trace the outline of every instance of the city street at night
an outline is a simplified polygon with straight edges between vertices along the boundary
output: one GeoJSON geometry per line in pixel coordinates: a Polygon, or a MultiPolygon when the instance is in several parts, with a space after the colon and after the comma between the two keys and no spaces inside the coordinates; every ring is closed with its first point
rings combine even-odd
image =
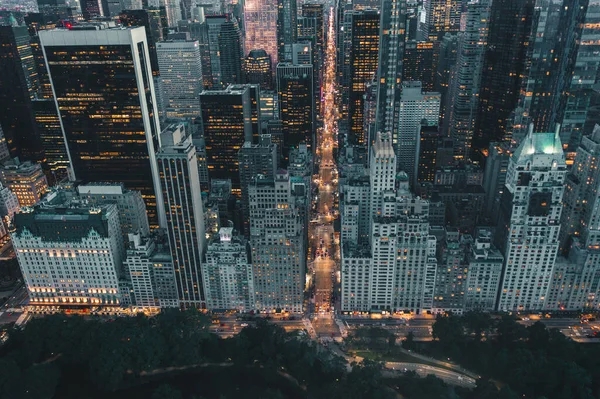
{"type": "Polygon", "coordinates": [[[334,144],[337,138],[337,108],[335,103],[336,93],[335,73],[336,51],[335,42],[334,15],[332,7],[329,13],[329,25],[327,33],[327,39],[323,91],[323,128],[319,130],[317,156],[320,161],[318,177],[314,183],[318,186],[317,210],[311,225],[310,238],[311,246],[315,249],[314,253],[313,270],[315,294],[314,300],[315,318],[313,324],[318,334],[331,335],[339,335],[339,330],[332,319],[334,309],[333,294],[337,279],[339,250],[334,238],[334,220],[337,215],[337,210],[335,206],[335,194],[337,190],[337,171],[333,152],[334,144]]]}

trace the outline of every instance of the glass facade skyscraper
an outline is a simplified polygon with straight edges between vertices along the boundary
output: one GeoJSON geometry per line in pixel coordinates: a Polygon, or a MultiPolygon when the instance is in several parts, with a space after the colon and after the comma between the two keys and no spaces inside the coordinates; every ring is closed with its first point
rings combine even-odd
{"type": "Polygon", "coordinates": [[[146,203],[151,226],[157,227],[162,214],[163,200],[157,197],[158,177],[156,171],[155,152],[159,145],[158,131],[159,125],[146,36],[143,28],[113,29],[101,24],[85,25],[79,30],[54,29],[40,32],[41,41],[47,62],[52,86],[58,108],[75,178],[86,181],[123,182],[128,189],[140,191],[146,203]]]}

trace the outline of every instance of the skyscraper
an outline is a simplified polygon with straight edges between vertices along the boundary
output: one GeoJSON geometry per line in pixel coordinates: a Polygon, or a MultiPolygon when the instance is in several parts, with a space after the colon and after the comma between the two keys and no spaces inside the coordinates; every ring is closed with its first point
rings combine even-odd
{"type": "Polygon", "coordinates": [[[500,233],[505,235],[500,240],[505,259],[498,304],[498,311],[535,311],[543,308],[550,285],[554,265],[559,247],[559,236],[566,169],[565,158],[559,136],[559,127],[556,132],[544,133],[534,133],[532,124],[528,134],[510,159],[506,181],[506,188],[502,202],[500,233]]]}
{"type": "Polygon", "coordinates": [[[271,58],[273,67],[275,67],[279,61],[278,56],[277,27],[278,13],[278,3],[273,0],[248,0],[244,2],[244,29],[246,34],[245,41],[245,45],[246,51],[261,49],[265,50],[271,58]]]}
{"type": "Polygon", "coordinates": [[[451,106],[447,117],[449,136],[454,140],[455,156],[465,158],[470,154],[475,125],[475,121],[479,104],[479,97],[485,48],[488,34],[489,14],[489,0],[468,2],[466,17],[466,27],[460,39],[458,58],[456,69],[456,74],[452,83],[450,95],[451,106]]]}
{"type": "Polygon", "coordinates": [[[418,162],[416,176],[417,184],[427,183],[431,183],[434,181],[436,165],[437,151],[441,138],[438,126],[425,126],[421,125],[420,129],[418,147],[418,162]]]}
{"type": "Polygon", "coordinates": [[[35,124],[32,102],[36,95],[39,85],[39,80],[36,65],[30,44],[30,37],[26,26],[0,26],[0,81],[0,106],[3,111],[0,114],[0,123],[12,157],[19,157],[23,160],[41,161],[43,157],[43,152],[35,124]]]}
{"type": "Polygon", "coordinates": [[[158,42],[156,48],[159,66],[162,72],[160,77],[162,84],[164,107],[167,118],[191,118],[200,116],[199,96],[202,90],[202,73],[199,42],[190,40],[170,41],[158,42]]]}
{"type": "MultiPolygon", "coordinates": [[[[319,3],[306,3],[301,6],[302,13],[302,17],[307,18],[315,18],[316,24],[316,46],[318,51],[321,55],[324,50],[325,40],[324,10],[324,5],[319,3]]],[[[299,34],[299,36],[306,36],[303,34],[299,34]]]]}
{"type": "MultiPolygon", "coordinates": [[[[377,76],[378,86],[377,115],[377,131],[390,132],[395,139],[398,134],[399,111],[398,110],[401,91],[399,86],[402,82],[405,45],[406,25],[406,0],[383,0],[382,2],[379,27],[378,48],[379,52],[377,76]]],[[[351,131],[355,125],[351,124],[351,131]]]]}
{"type": "Polygon", "coordinates": [[[408,175],[410,183],[414,185],[418,164],[418,160],[421,126],[438,126],[439,122],[439,114],[441,97],[439,93],[427,93],[422,90],[421,82],[403,82],[402,87],[402,93],[400,98],[399,111],[398,135],[397,142],[393,140],[395,151],[397,155],[397,163],[398,169],[404,171],[408,175]]]}
{"type": "Polygon", "coordinates": [[[404,56],[402,72],[402,81],[420,81],[424,91],[430,92],[434,91],[435,80],[434,59],[434,42],[410,40],[405,43],[404,56]]]}
{"type": "Polygon", "coordinates": [[[461,8],[461,0],[424,0],[423,7],[425,11],[425,22],[422,27],[422,34],[424,39],[434,41],[442,38],[445,33],[457,32],[460,30],[461,8]]]}
{"type": "Polygon", "coordinates": [[[492,141],[502,141],[506,132],[507,120],[517,103],[522,85],[526,75],[526,62],[532,24],[534,17],[534,0],[502,0],[493,2],[491,7],[488,38],[485,52],[481,83],[480,97],[474,139],[474,145],[478,151],[487,150],[492,141]]]}
{"type": "Polygon", "coordinates": [[[587,246],[600,245],[600,187],[600,169],[598,163],[600,159],[600,126],[596,125],[591,135],[583,137],[582,141],[577,151],[573,166],[565,181],[564,209],[562,215],[561,226],[561,249],[567,250],[571,238],[579,238],[587,246]]]}
{"type": "Polygon", "coordinates": [[[289,63],[280,63],[277,67],[277,85],[279,104],[279,118],[282,122],[284,131],[284,145],[283,150],[284,158],[288,157],[289,151],[292,147],[296,147],[302,142],[307,144],[310,148],[314,148],[314,134],[315,102],[313,90],[313,69],[312,65],[296,65],[289,63]]]}
{"type": "Polygon", "coordinates": [[[290,61],[288,54],[291,49],[291,45],[297,41],[298,34],[297,25],[297,7],[296,0],[277,0],[278,13],[277,26],[278,56],[279,62],[290,61]]]}
{"type": "Polygon", "coordinates": [[[581,0],[576,2],[570,7],[579,7],[571,18],[575,19],[575,39],[573,54],[569,58],[573,58],[572,74],[567,77],[564,110],[562,114],[562,120],[557,120],[561,125],[561,141],[570,153],[568,157],[572,158],[582,139],[585,125],[598,74],[600,70],[600,58],[596,56],[600,51],[600,0],[581,0]]]}
{"type": "Polygon", "coordinates": [[[305,243],[306,227],[297,207],[290,178],[286,171],[279,170],[273,179],[256,176],[249,188],[250,214],[250,241],[253,267],[254,285],[257,307],[261,311],[269,311],[279,310],[291,312],[302,312],[306,262],[305,243]]]}
{"type": "Polygon", "coordinates": [[[120,14],[119,17],[120,22],[125,26],[134,27],[144,26],[145,27],[151,66],[154,77],[159,74],[159,69],[156,51],[156,43],[162,39],[162,32],[159,19],[154,18],[154,14],[150,10],[134,9],[125,8],[120,14]]]}
{"type": "Polygon", "coordinates": [[[208,45],[208,51],[210,59],[210,66],[205,73],[209,75],[212,81],[210,87],[215,89],[227,87],[228,84],[241,83],[241,68],[243,56],[241,34],[237,20],[232,15],[214,15],[206,17],[206,38],[208,45]]]}
{"type": "Polygon", "coordinates": [[[263,50],[251,50],[246,58],[244,58],[242,66],[242,83],[246,83],[259,84],[262,90],[271,90],[273,87],[273,82],[271,60],[270,56],[263,50]]]}
{"type": "Polygon", "coordinates": [[[359,12],[352,12],[351,17],[351,47],[349,57],[348,104],[348,114],[349,134],[348,141],[353,144],[367,144],[363,129],[364,95],[367,83],[371,81],[377,72],[379,55],[380,15],[373,10],[359,12]]]}
{"type": "Polygon", "coordinates": [[[158,131],[159,127],[153,83],[145,32],[142,28],[113,29],[103,24],[83,25],[81,29],[64,30],[60,29],[41,31],[40,36],[58,108],[74,174],[77,179],[88,181],[123,182],[128,189],[140,191],[146,202],[150,224],[155,227],[162,221],[163,203],[158,190],[159,184],[154,153],[159,145],[158,131]]]}
{"type": "MultiPolygon", "coordinates": [[[[395,157],[389,133],[378,132],[376,139],[371,149],[370,168],[370,232],[369,237],[370,251],[354,245],[352,240],[342,242],[342,309],[346,311],[413,311],[419,313],[432,309],[436,267],[435,253],[436,243],[435,237],[429,235],[429,202],[411,194],[408,188],[408,177],[404,172],[396,176],[395,157]]],[[[365,206],[358,199],[351,203],[344,203],[343,227],[346,225],[347,205],[357,204],[355,221],[360,224],[360,209],[365,206]]]]}
{"type": "Polygon", "coordinates": [[[89,21],[94,18],[101,17],[105,16],[106,11],[103,6],[103,3],[106,4],[106,2],[101,0],[80,0],[80,4],[82,15],[84,20],[89,21]]]}
{"type": "Polygon", "coordinates": [[[233,185],[233,190],[239,198],[241,193],[240,186],[238,152],[247,140],[252,142],[252,107],[249,87],[242,85],[235,85],[223,90],[206,90],[201,93],[200,98],[201,110],[209,173],[210,179],[230,179],[233,185]]]}
{"type": "Polygon", "coordinates": [[[166,213],[166,224],[176,277],[180,304],[184,307],[205,307],[205,297],[201,272],[201,263],[205,248],[204,221],[204,213],[199,184],[200,184],[195,148],[190,137],[186,135],[184,124],[175,124],[167,127],[162,133],[161,147],[157,154],[157,160],[166,213]]]}
{"type": "Polygon", "coordinates": [[[256,176],[259,175],[271,180],[274,176],[277,168],[277,151],[276,146],[273,142],[269,134],[259,136],[259,144],[254,144],[246,140],[239,152],[239,164],[240,180],[244,229],[243,233],[248,238],[250,234],[249,223],[250,212],[248,187],[256,176]]]}

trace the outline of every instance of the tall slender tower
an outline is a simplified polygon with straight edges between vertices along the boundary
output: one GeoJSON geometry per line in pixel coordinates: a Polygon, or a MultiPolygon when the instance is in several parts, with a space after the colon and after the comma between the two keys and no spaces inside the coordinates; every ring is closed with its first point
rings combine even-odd
{"type": "Polygon", "coordinates": [[[26,27],[12,26],[0,26],[0,87],[0,124],[5,136],[11,156],[27,160],[39,161],[44,158],[39,138],[37,137],[32,102],[35,97],[39,81],[36,67],[30,44],[30,37],[26,27]]]}
{"type": "Polygon", "coordinates": [[[59,29],[41,31],[39,35],[47,63],[52,88],[59,113],[74,175],[78,179],[88,181],[123,182],[128,189],[140,191],[146,203],[151,226],[164,225],[164,212],[156,166],[155,153],[160,143],[158,135],[159,123],[147,42],[144,28],[112,28],[105,24],[96,23],[91,25],[82,25],[71,30],[59,29]]]}
{"type": "Polygon", "coordinates": [[[451,107],[448,122],[449,134],[454,141],[455,155],[463,158],[468,157],[471,147],[479,101],[479,96],[484,56],[488,34],[490,0],[468,2],[466,18],[466,27],[460,40],[458,60],[456,67],[456,74],[453,81],[450,94],[451,107]]]}
{"type": "Polygon", "coordinates": [[[526,75],[526,59],[527,51],[531,39],[530,35],[534,14],[535,0],[497,0],[492,3],[490,17],[488,43],[485,53],[481,84],[480,98],[473,144],[477,151],[487,150],[491,142],[503,141],[505,135],[508,119],[518,100],[521,88],[526,75]]]}
{"type": "Polygon", "coordinates": [[[277,40],[278,42],[278,58],[279,62],[290,61],[290,55],[291,45],[297,41],[298,32],[297,25],[297,7],[296,0],[278,0],[277,40]]]}
{"type": "Polygon", "coordinates": [[[380,17],[376,10],[367,10],[360,12],[355,12],[351,14],[351,44],[349,69],[348,94],[348,102],[349,142],[355,144],[366,144],[366,140],[363,129],[364,121],[364,96],[367,84],[373,79],[377,72],[379,52],[378,50],[380,29],[380,17]]]}
{"type": "Polygon", "coordinates": [[[392,141],[397,141],[398,133],[398,125],[403,63],[405,46],[406,26],[406,0],[383,0],[380,19],[378,70],[377,80],[379,84],[377,107],[377,130],[392,133],[392,141]]]}
{"type": "Polygon", "coordinates": [[[310,148],[314,148],[314,140],[313,135],[315,111],[315,101],[313,91],[313,65],[294,65],[290,63],[280,63],[277,68],[277,81],[279,105],[279,115],[283,125],[284,133],[284,146],[283,151],[285,159],[289,156],[289,151],[292,147],[296,147],[303,142],[307,144],[310,148]]]}
{"type": "Polygon", "coordinates": [[[499,295],[498,309],[502,311],[535,311],[543,308],[551,281],[554,265],[559,247],[560,220],[563,207],[563,195],[567,167],[559,135],[559,126],[555,132],[543,133],[534,133],[532,124],[529,132],[511,158],[508,169],[506,181],[506,188],[502,202],[500,232],[506,235],[499,240],[504,253],[505,262],[499,295]]]}
{"type": "Polygon", "coordinates": [[[244,20],[245,42],[245,48],[246,52],[253,50],[264,49],[271,57],[273,69],[278,64],[278,49],[277,32],[278,10],[278,3],[274,0],[248,0],[244,2],[244,20]]]}
{"type": "Polygon", "coordinates": [[[598,80],[597,76],[600,70],[600,58],[598,54],[600,50],[600,0],[579,0],[579,8],[571,18],[575,18],[576,40],[573,44],[576,49],[572,57],[574,59],[573,72],[567,79],[565,109],[562,115],[561,127],[561,140],[570,152],[574,154],[582,139],[584,126],[586,121],[594,87],[598,80]]]}
{"type": "Polygon", "coordinates": [[[182,307],[205,307],[205,297],[201,272],[201,264],[205,246],[205,238],[204,215],[201,194],[198,166],[195,147],[192,142],[191,136],[186,136],[185,127],[181,123],[168,126],[161,135],[161,147],[157,154],[157,160],[160,177],[161,188],[166,205],[166,224],[173,260],[180,303],[182,307]]]}

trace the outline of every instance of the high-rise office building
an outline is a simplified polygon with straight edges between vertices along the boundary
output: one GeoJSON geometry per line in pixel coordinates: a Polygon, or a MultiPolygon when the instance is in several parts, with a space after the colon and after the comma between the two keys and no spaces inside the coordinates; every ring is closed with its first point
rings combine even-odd
{"type": "Polygon", "coordinates": [[[507,125],[507,120],[517,104],[521,88],[527,72],[526,57],[530,40],[531,29],[534,16],[534,0],[502,0],[493,2],[491,7],[488,38],[485,52],[478,111],[474,139],[474,145],[477,151],[487,150],[491,142],[503,141],[507,125]]]}
{"type": "Polygon", "coordinates": [[[441,97],[439,93],[431,93],[423,92],[421,82],[403,82],[399,108],[399,121],[397,141],[393,139],[394,148],[397,155],[397,168],[406,172],[412,185],[415,181],[418,165],[420,137],[421,126],[438,126],[439,122],[439,114],[441,97]]]}
{"type": "MultiPolygon", "coordinates": [[[[381,4],[378,43],[378,67],[376,80],[378,81],[377,120],[377,131],[390,132],[393,137],[397,137],[399,117],[398,109],[401,91],[399,86],[402,82],[406,29],[406,0],[383,0],[381,4]]],[[[351,124],[351,131],[355,125],[351,124]]]]}
{"type": "Polygon", "coordinates": [[[279,61],[278,56],[277,26],[278,14],[278,2],[271,0],[248,0],[244,2],[244,17],[245,47],[246,51],[256,50],[260,49],[265,50],[271,58],[273,69],[279,61]]]}
{"type": "Polygon", "coordinates": [[[278,62],[290,61],[289,52],[291,45],[297,41],[298,34],[297,25],[297,17],[298,9],[296,0],[277,0],[278,13],[277,24],[277,34],[278,56],[278,62]]]}
{"type": "Polygon", "coordinates": [[[571,68],[575,58],[575,54],[569,54],[568,50],[573,48],[575,39],[574,30],[577,23],[575,16],[580,15],[583,9],[575,4],[566,4],[564,8],[562,2],[540,1],[536,4],[526,59],[527,75],[522,88],[518,106],[515,106],[515,111],[507,130],[507,140],[511,138],[518,142],[527,134],[529,122],[533,123],[535,131],[550,131],[556,122],[562,122],[556,119],[563,105],[565,85],[573,72],[571,68]]]}
{"type": "Polygon", "coordinates": [[[70,161],[65,142],[59,116],[54,99],[37,99],[32,102],[35,123],[38,130],[40,143],[42,147],[45,158],[42,163],[42,167],[47,176],[49,182],[53,185],[70,176],[71,172],[70,161]]]}
{"type": "Polygon", "coordinates": [[[273,82],[271,60],[270,56],[266,52],[265,50],[251,50],[246,58],[244,58],[242,66],[242,83],[259,84],[261,89],[266,90],[271,90],[273,87],[273,82]]]}
{"type": "Polygon", "coordinates": [[[488,33],[490,0],[467,3],[466,26],[460,40],[456,70],[456,74],[451,85],[450,99],[451,104],[446,120],[450,137],[454,140],[455,152],[456,156],[464,158],[468,157],[470,153],[475,126],[475,121],[479,104],[479,97],[484,57],[488,33]]]}
{"type": "Polygon", "coordinates": [[[506,142],[500,143],[491,143],[489,148],[485,166],[483,182],[486,195],[486,204],[485,206],[486,214],[491,215],[497,219],[500,207],[500,203],[505,189],[506,178],[510,157],[513,149],[510,144],[506,142]]]}
{"type": "Polygon", "coordinates": [[[434,42],[410,40],[406,42],[405,46],[402,73],[402,81],[420,81],[424,91],[430,92],[434,91],[435,80],[434,59],[434,42]]]}
{"type": "MultiPolygon", "coordinates": [[[[301,6],[302,13],[302,17],[307,18],[314,18],[316,22],[316,45],[319,52],[322,53],[324,50],[325,40],[324,9],[324,5],[319,3],[306,3],[301,6]]],[[[307,36],[305,35],[299,33],[299,36],[307,36]]]]}
{"type": "Polygon", "coordinates": [[[74,6],[70,4],[67,0],[37,0],[37,2],[39,13],[43,14],[46,17],[54,21],[64,20],[68,20],[72,19],[76,10],[74,6]]]}
{"type": "Polygon", "coordinates": [[[180,2],[179,0],[159,0],[159,7],[164,7],[164,11],[166,22],[165,26],[162,28],[169,27],[176,27],[178,22],[182,19],[182,15],[181,11],[180,2]]]}
{"type": "Polygon", "coordinates": [[[279,118],[282,122],[284,135],[284,145],[283,150],[284,158],[288,158],[290,149],[297,146],[301,143],[307,144],[310,148],[314,148],[315,104],[313,78],[313,66],[309,64],[300,65],[296,65],[289,63],[280,63],[277,67],[277,85],[279,105],[279,118]]]}
{"type": "Polygon", "coordinates": [[[158,130],[159,126],[154,89],[144,28],[112,28],[100,23],[67,30],[60,29],[40,31],[40,36],[61,121],[75,179],[86,181],[123,182],[128,189],[140,191],[146,203],[151,226],[158,226],[163,214],[163,202],[160,196],[158,177],[156,169],[155,152],[159,145],[158,130]]]}
{"type": "Polygon", "coordinates": [[[600,0],[580,0],[573,3],[570,8],[579,6],[579,10],[575,10],[571,18],[575,20],[575,41],[572,45],[573,53],[569,58],[573,58],[572,72],[565,83],[565,100],[564,109],[561,114],[562,119],[555,121],[561,123],[561,141],[569,153],[569,159],[573,157],[582,139],[585,124],[593,95],[598,73],[600,73],[600,58],[596,56],[600,51],[600,0]]]}
{"type": "Polygon", "coordinates": [[[89,21],[95,18],[107,16],[106,13],[107,10],[105,10],[104,5],[106,5],[106,1],[100,0],[80,0],[80,4],[82,16],[85,21],[89,21]]]}
{"type": "Polygon", "coordinates": [[[47,179],[42,170],[40,164],[35,164],[30,162],[20,163],[7,163],[0,170],[0,179],[3,185],[11,190],[18,198],[20,206],[32,206],[40,201],[40,200],[47,191],[48,187],[47,179]]]}
{"type": "Polygon", "coordinates": [[[204,219],[203,205],[201,197],[199,175],[195,149],[190,136],[186,136],[185,126],[180,123],[168,126],[161,135],[161,147],[157,154],[157,159],[166,212],[166,226],[175,270],[180,303],[184,307],[206,307],[203,285],[203,278],[201,272],[201,263],[205,248],[204,219]]]}
{"type": "Polygon", "coordinates": [[[534,133],[532,124],[528,134],[511,157],[506,178],[506,188],[502,202],[500,232],[505,236],[500,238],[501,248],[504,252],[505,262],[498,302],[498,311],[535,311],[543,308],[550,285],[554,265],[559,247],[559,236],[565,178],[567,168],[558,130],[548,133],[534,133]]]}
{"type": "Polygon", "coordinates": [[[240,187],[238,156],[239,151],[246,141],[252,142],[252,107],[249,87],[238,84],[235,88],[231,86],[224,90],[204,90],[200,96],[201,112],[206,146],[207,162],[210,179],[228,179],[232,181],[234,193],[239,196],[241,194],[240,187]]]}
{"type": "Polygon", "coordinates": [[[150,58],[151,68],[154,76],[159,75],[159,67],[156,49],[156,43],[162,40],[162,30],[160,24],[160,19],[156,19],[150,10],[123,8],[119,15],[119,19],[122,25],[130,27],[135,27],[144,26],[145,30],[150,58]]]}
{"type": "Polygon", "coordinates": [[[600,172],[598,163],[600,159],[600,126],[596,125],[591,135],[583,137],[582,141],[577,151],[573,166],[566,178],[565,184],[564,207],[561,219],[560,243],[563,250],[568,250],[570,239],[577,238],[587,247],[592,247],[600,245],[600,172]]]}
{"type": "Polygon", "coordinates": [[[306,262],[306,227],[297,207],[291,180],[287,172],[280,169],[272,180],[257,175],[249,188],[250,216],[250,243],[252,256],[254,285],[257,308],[261,311],[281,310],[291,312],[302,312],[306,262]]]}
{"type": "Polygon", "coordinates": [[[355,144],[366,144],[363,128],[364,96],[366,84],[372,80],[377,72],[379,55],[380,16],[376,10],[361,11],[351,13],[351,44],[349,56],[348,81],[348,122],[349,126],[348,135],[348,142],[355,144]]]}
{"type": "Polygon", "coordinates": [[[249,223],[249,219],[250,213],[248,188],[255,176],[261,175],[271,180],[274,176],[277,168],[277,153],[276,144],[273,143],[270,134],[260,135],[258,144],[253,144],[247,140],[239,151],[239,167],[243,218],[244,228],[243,232],[246,237],[250,236],[249,223]]]}
{"type": "Polygon", "coordinates": [[[242,78],[241,71],[243,54],[241,32],[236,18],[230,15],[215,15],[206,17],[206,36],[210,61],[209,67],[205,73],[209,75],[211,79],[211,83],[210,88],[223,88],[230,84],[240,83],[242,78]]]}
{"type": "Polygon", "coordinates": [[[451,102],[449,97],[450,95],[450,83],[454,80],[454,76],[456,72],[455,64],[457,63],[459,38],[458,34],[452,34],[448,33],[443,37],[439,43],[439,53],[436,62],[434,62],[435,74],[435,82],[434,87],[435,91],[441,93],[442,97],[441,120],[446,120],[451,102]]]}
{"type": "Polygon", "coordinates": [[[199,96],[202,90],[202,71],[199,44],[197,41],[172,41],[157,42],[156,48],[159,66],[161,73],[162,93],[164,104],[163,108],[167,118],[191,118],[200,116],[199,96]]]}
{"type": "Polygon", "coordinates": [[[422,35],[423,39],[433,41],[441,39],[445,33],[454,33],[460,31],[461,13],[461,0],[424,0],[423,8],[425,12],[425,22],[422,26],[422,35]]]}
{"type": "Polygon", "coordinates": [[[119,280],[125,277],[122,269],[123,257],[123,245],[116,206],[112,205],[93,207],[84,203],[66,202],[58,195],[45,200],[44,205],[26,209],[16,215],[13,222],[12,241],[29,295],[30,305],[55,306],[117,306],[121,304],[123,297],[130,295],[120,288],[119,280]]]}
{"type": "Polygon", "coordinates": [[[4,111],[0,112],[0,123],[12,157],[18,157],[22,160],[40,161],[44,159],[43,153],[33,113],[32,102],[39,88],[39,79],[36,64],[30,43],[30,36],[26,26],[0,26],[0,81],[0,108],[4,111]]]}
{"type": "Polygon", "coordinates": [[[384,197],[394,193],[397,160],[389,133],[384,133],[378,132],[376,139],[370,150],[369,166],[370,170],[369,176],[370,180],[370,217],[382,215],[385,211],[384,207],[385,203],[384,197]]]}
{"type": "Polygon", "coordinates": [[[218,233],[208,244],[206,255],[206,260],[203,264],[203,271],[207,301],[207,308],[211,310],[235,310],[241,312],[248,312],[254,310],[256,306],[252,270],[252,264],[249,257],[249,249],[247,240],[243,236],[235,235],[232,227],[221,227],[218,233]]]}
{"type": "Polygon", "coordinates": [[[441,138],[438,126],[427,126],[421,125],[418,140],[418,149],[416,153],[418,155],[416,177],[417,185],[425,183],[433,183],[435,176],[437,152],[441,138]]]}

